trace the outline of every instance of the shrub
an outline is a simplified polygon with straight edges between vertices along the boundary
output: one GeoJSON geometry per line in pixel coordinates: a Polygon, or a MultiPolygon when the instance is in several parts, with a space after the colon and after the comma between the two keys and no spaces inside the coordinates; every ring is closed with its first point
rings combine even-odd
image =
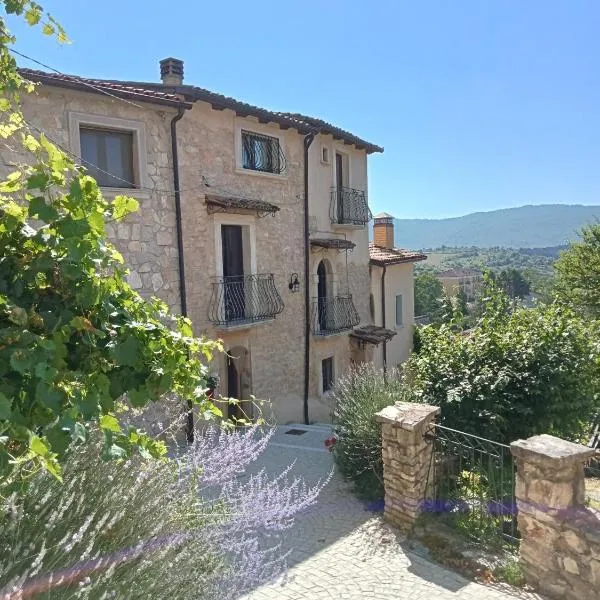
{"type": "Polygon", "coordinates": [[[492,284],[482,300],[482,314],[476,326],[466,334],[455,333],[447,324],[439,328],[423,327],[420,331],[421,348],[418,355],[412,354],[406,367],[411,399],[441,406],[442,424],[506,443],[540,433],[549,433],[574,440],[583,434],[591,415],[597,410],[600,376],[600,349],[597,323],[579,318],[570,308],[557,304],[526,309],[516,306],[492,284]]]}
{"type": "MultiPolygon", "coordinates": [[[[288,478],[289,468],[274,478],[261,471],[241,479],[251,463],[259,457],[271,437],[271,431],[253,427],[227,432],[215,428],[207,430],[192,446],[178,450],[174,459],[166,461],[145,461],[138,457],[125,462],[103,461],[88,446],[72,448],[63,473],[64,485],[44,471],[31,479],[26,496],[13,496],[3,503],[0,519],[0,579],[7,584],[0,592],[4,599],[7,592],[56,600],[115,598],[170,598],[174,600],[212,598],[231,598],[278,575],[285,567],[286,554],[280,553],[275,533],[292,526],[296,513],[315,502],[324,482],[309,488],[302,480],[288,478]]],[[[96,436],[95,446],[101,446],[100,436],[96,436]]]]}
{"type": "Polygon", "coordinates": [[[334,407],[334,433],[336,441],[333,447],[334,458],[342,473],[354,482],[358,494],[366,498],[383,498],[383,470],[381,454],[381,428],[374,418],[375,413],[403,397],[404,389],[400,379],[400,373],[396,370],[389,371],[386,376],[371,364],[364,364],[355,368],[337,382],[333,391],[334,407]]]}

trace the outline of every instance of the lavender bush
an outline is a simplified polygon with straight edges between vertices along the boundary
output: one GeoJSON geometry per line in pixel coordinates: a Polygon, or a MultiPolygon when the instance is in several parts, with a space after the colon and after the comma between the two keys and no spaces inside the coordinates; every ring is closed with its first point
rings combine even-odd
{"type": "Polygon", "coordinates": [[[190,447],[174,447],[171,459],[161,462],[132,459],[122,463],[104,462],[89,448],[72,448],[70,460],[66,462],[63,485],[45,472],[34,477],[25,497],[13,496],[3,503],[0,519],[0,599],[48,598],[53,600],[126,598],[130,599],[167,598],[174,599],[233,598],[283,573],[287,557],[279,551],[278,532],[292,526],[297,513],[313,504],[326,481],[310,486],[291,476],[290,468],[274,476],[261,469],[252,474],[249,469],[265,449],[274,430],[253,426],[228,432],[214,427],[196,435],[196,442],[190,447]]]}

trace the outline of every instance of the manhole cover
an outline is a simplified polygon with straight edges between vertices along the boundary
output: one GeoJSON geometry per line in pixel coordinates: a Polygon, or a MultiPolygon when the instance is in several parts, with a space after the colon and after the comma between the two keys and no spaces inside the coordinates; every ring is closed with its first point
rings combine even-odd
{"type": "Polygon", "coordinates": [[[299,436],[304,434],[308,431],[304,430],[298,429],[290,429],[285,432],[286,434],[299,436]]]}

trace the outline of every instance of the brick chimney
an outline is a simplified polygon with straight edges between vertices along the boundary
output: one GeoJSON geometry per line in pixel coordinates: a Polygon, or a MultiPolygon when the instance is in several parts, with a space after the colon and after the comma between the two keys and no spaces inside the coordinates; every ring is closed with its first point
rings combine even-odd
{"type": "Polygon", "coordinates": [[[394,248],[394,217],[387,213],[379,213],[374,218],[374,224],[373,228],[374,234],[374,245],[390,249],[394,248]]]}
{"type": "Polygon", "coordinates": [[[170,57],[160,61],[160,72],[162,81],[165,86],[179,86],[183,84],[183,75],[184,71],[183,66],[183,62],[184,61],[170,57]]]}

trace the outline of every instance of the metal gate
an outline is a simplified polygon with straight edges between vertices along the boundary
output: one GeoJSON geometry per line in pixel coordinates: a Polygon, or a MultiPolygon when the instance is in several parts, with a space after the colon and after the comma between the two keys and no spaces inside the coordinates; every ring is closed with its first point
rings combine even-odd
{"type": "Polygon", "coordinates": [[[483,544],[498,547],[518,545],[515,494],[515,469],[509,446],[437,424],[424,438],[434,446],[428,477],[426,510],[435,514],[446,523],[483,544]]]}

